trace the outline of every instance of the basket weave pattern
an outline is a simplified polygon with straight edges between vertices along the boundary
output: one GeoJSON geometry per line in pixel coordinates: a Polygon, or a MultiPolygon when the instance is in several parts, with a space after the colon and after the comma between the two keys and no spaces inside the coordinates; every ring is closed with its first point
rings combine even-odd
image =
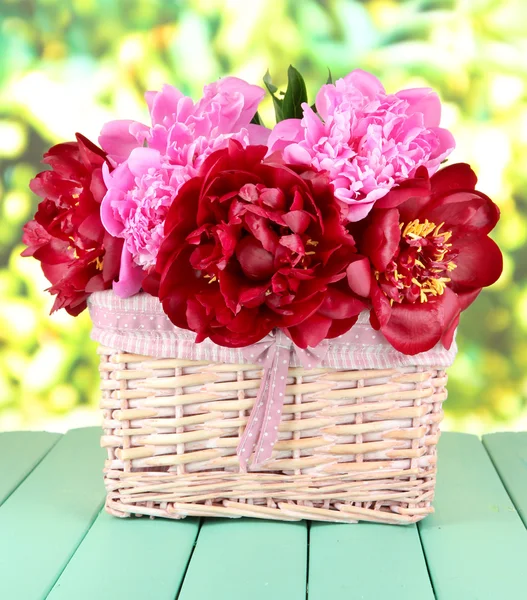
{"type": "Polygon", "coordinates": [[[362,520],[389,523],[414,523],[431,512],[436,472],[436,450],[447,378],[443,368],[407,367],[379,370],[337,370],[326,367],[307,370],[290,366],[278,438],[272,457],[255,471],[240,472],[236,450],[260,386],[262,371],[257,364],[228,364],[169,358],[157,359],[100,347],[103,426],[102,444],[108,451],[105,472],[108,511],[120,518],[136,514],[173,518],[190,516],[251,517],[284,520],[308,519],[347,522],[362,520]]]}

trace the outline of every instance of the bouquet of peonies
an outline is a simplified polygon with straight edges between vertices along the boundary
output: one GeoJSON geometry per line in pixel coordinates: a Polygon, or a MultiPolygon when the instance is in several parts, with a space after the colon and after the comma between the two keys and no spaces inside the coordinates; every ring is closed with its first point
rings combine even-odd
{"type": "Polygon", "coordinates": [[[264,126],[257,110],[266,90],[229,76],[205,87],[203,97],[196,103],[171,86],[146,94],[152,125],[126,120],[108,122],[101,131],[98,147],[78,133],[76,141],[52,146],[43,159],[52,168],[36,175],[30,187],[42,199],[34,218],[24,227],[25,256],[37,257],[56,297],[53,310],[64,308],[73,316],[85,309],[90,294],[110,288],[123,299],[142,291],[157,297],[172,324],[196,333],[196,343],[208,338],[221,346],[236,348],[252,345],[278,328],[300,348],[315,347],[324,340],[342,335],[355,324],[361,311],[369,310],[371,327],[380,331],[396,350],[411,355],[427,351],[440,342],[449,349],[462,311],[474,301],[482,288],[496,282],[503,268],[500,250],[488,235],[499,219],[499,208],[485,195],[475,189],[476,175],[466,163],[441,166],[455,146],[451,133],[439,126],[441,108],[438,96],[430,88],[408,89],[389,95],[375,76],[358,69],[321,87],[312,106],[308,103],[304,81],[296,69],[289,67],[287,91],[279,93],[267,74],[263,81],[273,99],[277,123],[271,130],[264,126]]]}

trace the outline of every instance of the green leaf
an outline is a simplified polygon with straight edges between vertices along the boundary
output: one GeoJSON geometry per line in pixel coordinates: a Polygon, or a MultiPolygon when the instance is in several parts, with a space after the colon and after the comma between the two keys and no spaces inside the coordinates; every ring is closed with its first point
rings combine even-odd
{"type": "Polygon", "coordinates": [[[274,95],[278,90],[277,86],[276,86],[272,83],[271,76],[269,71],[268,69],[263,78],[264,83],[271,94],[274,95]]]}
{"type": "Polygon", "coordinates": [[[304,80],[301,74],[290,64],[288,71],[288,85],[283,100],[283,119],[294,118],[302,118],[303,114],[302,103],[307,102],[307,93],[304,80]]]}
{"type": "Polygon", "coordinates": [[[259,113],[260,112],[256,112],[252,119],[251,119],[250,123],[253,124],[264,126],[264,124],[259,113]]]}
{"type": "Polygon", "coordinates": [[[278,90],[277,86],[272,83],[271,77],[269,71],[267,71],[263,78],[263,81],[267,89],[271,95],[273,100],[274,110],[275,108],[276,122],[278,123],[284,119],[283,114],[283,99],[279,98],[275,95],[278,90]]]}

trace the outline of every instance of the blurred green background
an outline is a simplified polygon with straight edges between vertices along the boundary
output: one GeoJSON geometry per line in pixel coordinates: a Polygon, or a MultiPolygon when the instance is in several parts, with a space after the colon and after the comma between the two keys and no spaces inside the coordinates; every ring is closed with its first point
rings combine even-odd
{"type": "MultiPolygon", "coordinates": [[[[479,187],[500,205],[503,217],[494,235],[505,254],[505,271],[498,283],[484,293],[463,317],[457,339],[461,350],[450,372],[446,427],[470,432],[527,428],[527,254],[525,248],[527,233],[527,42],[525,36],[527,3],[522,0],[413,0],[409,1],[291,0],[193,0],[186,2],[155,0],[1,0],[0,11],[0,430],[23,428],[59,429],[98,421],[98,377],[95,344],[89,340],[90,322],[86,313],[75,319],[61,313],[49,316],[52,299],[42,291],[47,285],[36,260],[19,258],[22,224],[33,215],[38,200],[28,190],[28,180],[38,172],[41,155],[53,143],[72,139],[77,130],[96,141],[102,123],[115,118],[147,119],[142,93],[169,81],[197,100],[204,84],[228,73],[258,84],[268,67],[277,83],[282,85],[290,62],[304,73],[311,99],[326,78],[328,66],[336,79],[358,66],[376,73],[389,91],[424,85],[435,87],[444,102],[443,124],[454,132],[458,146],[450,161],[470,161],[479,176],[479,187]]],[[[266,101],[264,119],[271,123],[272,106],[266,101]]]]}

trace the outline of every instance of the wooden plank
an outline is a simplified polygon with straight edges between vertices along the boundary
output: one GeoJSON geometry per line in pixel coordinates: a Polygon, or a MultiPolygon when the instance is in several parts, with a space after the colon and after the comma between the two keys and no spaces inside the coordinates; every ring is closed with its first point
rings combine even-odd
{"type": "Polygon", "coordinates": [[[389,598],[393,600],[435,600],[416,525],[403,526],[366,523],[350,524],[312,523],[310,529],[309,574],[308,587],[310,600],[350,600],[354,598],[368,600],[377,600],[381,598],[389,598]]]}
{"type": "Polygon", "coordinates": [[[527,527],[527,432],[516,433],[496,433],[483,436],[483,443],[492,460],[497,471],[526,527],[527,527]]]}
{"type": "Polygon", "coordinates": [[[181,585],[199,528],[199,520],[190,518],[180,521],[173,521],[161,519],[151,520],[147,518],[133,519],[122,519],[111,516],[104,511],[100,514],[48,597],[48,600],[114,600],[122,598],[129,600],[143,600],[150,598],[157,600],[172,600],[176,597],[181,585]]]}
{"type": "Polygon", "coordinates": [[[0,599],[35,600],[45,597],[52,587],[94,520],[102,504],[104,497],[102,471],[105,451],[99,447],[100,428],[71,430],[63,437],[0,508],[0,587],[0,599]]]}
{"type": "Polygon", "coordinates": [[[0,506],[43,458],[60,438],[60,434],[41,432],[5,432],[0,434],[0,506]]]}
{"type": "Polygon", "coordinates": [[[440,440],[438,452],[438,482],[434,504],[436,512],[418,524],[420,534],[436,596],[440,600],[465,600],[469,599],[488,600],[525,597],[525,562],[527,555],[527,532],[481,442],[477,437],[465,434],[447,433],[440,440]]]}
{"type": "Polygon", "coordinates": [[[252,519],[229,520],[207,519],[202,527],[178,600],[199,600],[203,599],[226,600],[305,600],[306,594],[307,550],[307,527],[305,522],[281,522],[252,519]]]}

